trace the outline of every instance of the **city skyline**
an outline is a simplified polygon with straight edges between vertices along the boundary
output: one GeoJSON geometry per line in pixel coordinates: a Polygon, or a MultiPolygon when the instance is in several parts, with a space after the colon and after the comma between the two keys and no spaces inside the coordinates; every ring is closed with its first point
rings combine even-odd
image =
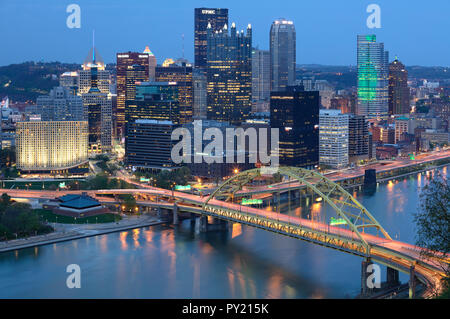
{"type": "Polygon", "coordinates": [[[245,2],[209,0],[160,2],[104,0],[42,0],[37,4],[29,0],[0,0],[2,40],[0,64],[18,60],[15,64],[0,67],[0,279],[0,299],[95,298],[158,299],[157,305],[169,318],[236,315],[254,317],[279,314],[271,299],[373,299],[413,299],[450,298],[450,256],[448,232],[450,221],[450,107],[450,66],[450,54],[445,35],[449,4],[420,6],[418,1],[359,0],[307,2],[298,0],[245,2]],[[207,306],[197,306],[197,299],[210,299],[207,306]],[[176,300],[176,305],[166,305],[164,299],[176,300]]]}
{"type": "Polygon", "coordinates": [[[134,51],[141,52],[148,45],[161,64],[166,58],[177,58],[183,55],[190,61],[194,61],[194,22],[193,15],[195,7],[229,8],[229,23],[236,22],[237,26],[252,23],[254,41],[253,46],[265,50],[269,49],[269,32],[271,24],[276,18],[285,18],[293,21],[297,28],[297,64],[356,65],[356,56],[353,50],[357,34],[374,33],[390,52],[392,56],[398,55],[405,65],[450,66],[450,50],[441,39],[445,36],[445,24],[437,28],[436,23],[445,23],[445,7],[450,8],[450,4],[442,1],[437,5],[441,10],[434,10],[434,6],[425,7],[418,1],[410,1],[407,6],[400,3],[391,3],[385,0],[376,2],[381,8],[381,29],[369,29],[366,25],[366,20],[369,15],[365,10],[371,1],[351,2],[345,6],[329,1],[320,4],[287,2],[282,6],[266,1],[258,2],[259,12],[252,11],[253,3],[242,3],[235,1],[193,1],[186,3],[176,1],[176,5],[170,8],[170,15],[167,14],[169,4],[152,5],[129,1],[126,6],[117,1],[110,1],[107,6],[82,1],[76,2],[81,8],[81,29],[70,29],[65,25],[68,14],[65,9],[70,3],[44,0],[37,6],[30,1],[22,1],[21,5],[14,3],[0,3],[2,11],[12,13],[3,16],[0,26],[2,30],[7,30],[14,26],[15,32],[3,32],[2,37],[4,42],[8,44],[8,49],[0,54],[0,66],[27,61],[54,61],[79,63],[91,47],[92,30],[96,32],[96,46],[102,54],[106,63],[115,62],[115,54],[119,52],[134,51]],[[429,32],[442,32],[441,36],[428,37],[429,32]],[[344,24],[340,18],[346,16],[344,24]],[[55,46],[55,37],[59,40],[55,46]],[[153,25],[157,31],[152,31],[153,25]],[[416,22],[420,18],[421,23],[416,22]]]}

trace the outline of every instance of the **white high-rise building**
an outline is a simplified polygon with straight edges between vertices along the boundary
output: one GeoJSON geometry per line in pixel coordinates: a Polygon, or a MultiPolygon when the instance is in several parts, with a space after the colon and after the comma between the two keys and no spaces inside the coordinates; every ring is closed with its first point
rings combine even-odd
{"type": "Polygon", "coordinates": [[[349,162],[348,149],[349,151],[349,114],[342,114],[340,110],[320,110],[319,117],[319,166],[327,166],[338,169],[347,167],[349,162]]]}

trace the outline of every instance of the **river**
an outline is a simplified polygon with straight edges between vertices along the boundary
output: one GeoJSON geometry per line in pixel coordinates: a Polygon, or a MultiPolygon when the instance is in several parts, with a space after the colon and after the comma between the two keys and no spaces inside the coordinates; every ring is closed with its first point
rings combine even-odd
{"type": "MultiPolygon", "coordinates": [[[[87,238],[0,254],[0,298],[352,298],[359,293],[360,287],[361,258],[334,250],[262,230],[236,224],[227,232],[197,233],[191,229],[189,220],[176,227],[162,225],[87,238]],[[66,267],[70,264],[78,264],[81,269],[81,289],[69,289],[66,285],[66,267]]],[[[393,238],[411,243],[415,243],[415,228],[412,215],[417,210],[419,189],[433,176],[433,172],[427,172],[380,184],[372,196],[359,191],[354,192],[359,201],[369,210],[393,238]]],[[[448,166],[439,170],[449,177],[450,170],[448,166]]],[[[400,279],[405,282],[409,277],[401,274],[400,279]]],[[[384,279],[386,267],[382,267],[384,279]]]]}

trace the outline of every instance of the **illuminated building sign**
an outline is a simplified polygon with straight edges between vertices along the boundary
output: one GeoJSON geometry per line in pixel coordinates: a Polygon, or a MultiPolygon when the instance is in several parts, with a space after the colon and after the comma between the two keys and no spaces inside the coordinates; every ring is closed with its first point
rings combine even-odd
{"type": "Polygon", "coordinates": [[[175,188],[175,190],[181,190],[179,191],[186,190],[191,190],[191,185],[176,185],[175,188]]]}
{"type": "Polygon", "coordinates": [[[330,224],[331,226],[340,225],[344,225],[348,223],[344,220],[346,219],[341,218],[337,218],[331,217],[330,220],[330,224]]]}
{"type": "Polygon", "coordinates": [[[242,199],[241,205],[252,205],[261,204],[264,202],[260,199],[242,199]]]}
{"type": "Polygon", "coordinates": [[[202,10],[202,14],[215,14],[215,10],[202,10]]]}

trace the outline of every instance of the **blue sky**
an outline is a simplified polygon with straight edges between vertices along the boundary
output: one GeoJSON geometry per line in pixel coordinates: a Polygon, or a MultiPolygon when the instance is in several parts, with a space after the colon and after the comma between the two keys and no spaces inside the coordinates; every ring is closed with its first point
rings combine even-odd
{"type": "Polygon", "coordinates": [[[430,65],[450,66],[450,21],[447,16],[450,11],[450,1],[446,0],[313,0],[228,0],[224,1],[208,0],[122,0],[0,0],[0,65],[30,61],[54,61],[82,63],[90,48],[93,28],[96,35],[96,47],[106,62],[114,62],[116,52],[132,50],[142,51],[148,44],[160,63],[167,57],[177,58],[182,56],[182,34],[184,34],[185,57],[193,61],[194,7],[228,7],[230,22],[235,21],[238,29],[244,29],[249,22],[253,27],[253,45],[268,50],[270,25],[275,18],[283,17],[294,21],[297,33],[297,62],[336,65],[356,65],[356,34],[375,33],[379,42],[384,42],[392,60],[396,54],[407,65],[430,65]],[[368,29],[366,25],[366,6],[373,2],[381,7],[381,29],[368,29]],[[81,7],[81,29],[69,29],[66,25],[66,7],[73,2],[81,7]]]}

